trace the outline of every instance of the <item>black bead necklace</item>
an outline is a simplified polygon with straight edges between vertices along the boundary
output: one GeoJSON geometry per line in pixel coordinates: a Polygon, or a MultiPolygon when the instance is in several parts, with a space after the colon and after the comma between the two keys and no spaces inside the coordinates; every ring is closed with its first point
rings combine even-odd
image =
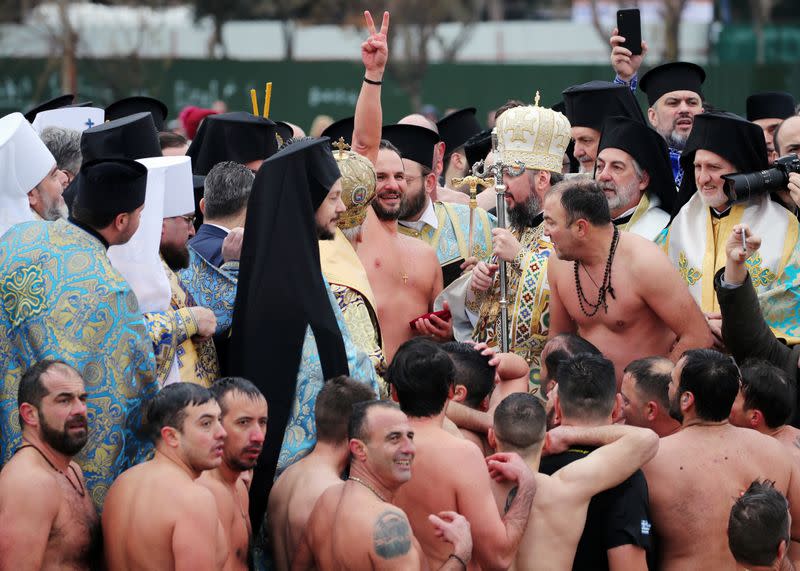
{"type": "MultiPolygon", "coordinates": [[[[586,297],[582,289],[579,274],[580,261],[574,261],[574,274],[579,303],[581,311],[588,317],[593,317],[599,310],[601,306],[607,314],[608,306],[606,300],[606,295],[609,294],[614,299],[616,299],[611,282],[611,269],[616,250],[619,240],[619,230],[615,227],[606,264],[602,283],[598,288],[598,297],[596,303],[590,302],[586,297]],[[591,308],[591,312],[586,311],[584,304],[591,308]]],[[[592,282],[597,286],[587,269],[586,272],[592,282]]]]}

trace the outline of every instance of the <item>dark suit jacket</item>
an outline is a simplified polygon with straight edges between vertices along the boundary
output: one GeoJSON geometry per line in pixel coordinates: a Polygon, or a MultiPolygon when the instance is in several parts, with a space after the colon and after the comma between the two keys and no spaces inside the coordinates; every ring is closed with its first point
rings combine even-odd
{"type": "Polygon", "coordinates": [[[224,262],[221,251],[222,243],[227,235],[224,230],[208,224],[202,224],[197,231],[196,235],[188,243],[204,258],[216,267],[220,267],[224,262]]]}
{"type": "MultiPolygon", "coordinates": [[[[762,316],[756,293],[749,276],[741,286],[733,289],[723,288],[720,282],[724,268],[715,275],[714,284],[722,314],[722,332],[724,342],[740,365],[748,356],[764,359],[783,369],[791,379],[797,380],[800,375],[798,364],[800,357],[800,346],[789,347],[776,338],[762,316]]],[[[797,426],[800,419],[800,403],[796,403],[793,425],[797,426]]]]}

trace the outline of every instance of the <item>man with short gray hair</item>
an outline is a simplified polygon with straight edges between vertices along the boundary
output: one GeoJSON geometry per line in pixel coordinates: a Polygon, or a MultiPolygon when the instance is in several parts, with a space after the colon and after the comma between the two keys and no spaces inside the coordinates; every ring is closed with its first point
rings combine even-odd
{"type": "MultiPolygon", "coordinates": [[[[241,164],[228,161],[216,164],[206,176],[203,197],[200,201],[200,209],[204,217],[204,222],[189,243],[201,256],[217,267],[230,260],[225,258],[222,247],[223,241],[233,229],[240,233],[246,219],[247,203],[255,176],[251,170],[241,164]]],[[[240,252],[240,248],[236,248],[236,253],[240,252]]]]}
{"type": "Polygon", "coordinates": [[[72,181],[80,170],[82,161],[82,157],[80,145],[81,133],[73,129],[53,126],[45,128],[39,136],[55,159],[57,168],[67,176],[68,182],[72,181]]]}

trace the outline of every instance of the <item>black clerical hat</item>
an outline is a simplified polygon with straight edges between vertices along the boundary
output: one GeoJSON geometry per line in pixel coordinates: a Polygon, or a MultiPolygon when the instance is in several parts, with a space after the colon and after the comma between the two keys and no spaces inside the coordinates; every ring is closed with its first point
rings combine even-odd
{"type": "Polygon", "coordinates": [[[74,94],[63,94],[47,101],[38,104],[23,114],[25,119],[32,124],[37,114],[41,112],[70,106],[73,102],[75,97],[74,94]]]}
{"type": "Polygon", "coordinates": [[[192,160],[193,174],[206,175],[218,162],[231,161],[243,164],[257,160],[264,160],[276,153],[278,146],[275,135],[277,131],[276,125],[273,121],[245,112],[232,112],[229,113],[209,115],[202,123],[187,152],[192,160]]]}
{"type": "Polygon", "coordinates": [[[439,136],[430,129],[414,125],[397,124],[384,126],[382,130],[382,138],[387,140],[400,150],[402,158],[414,161],[430,169],[433,165],[434,146],[439,140],[439,136]]]}
{"type": "Polygon", "coordinates": [[[464,144],[465,155],[470,168],[477,162],[485,159],[491,149],[491,129],[487,129],[477,133],[468,139],[464,144]]]}
{"type": "Polygon", "coordinates": [[[341,175],[337,164],[332,154],[330,140],[326,137],[320,138],[307,138],[293,143],[283,148],[264,163],[264,168],[273,168],[272,164],[301,159],[307,168],[306,175],[308,189],[310,193],[313,211],[318,209],[336,181],[341,175]]]}
{"type": "Polygon", "coordinates": [[[639,105],[629,87],[605,81],[594,81],[572,86],[562,92],[565,106],[564,112],[572,127],[587,127],[601,132],[604,119],[611,116],[624,116],[644,123],[644,116],[639,105]]]}
{"type": "Polygon", "coordinates": [[[147,178],[147,168],[136,160],[122,159],[101,159],[84,162],[75,180],[76,192],[75,202],[84,208],[101,215],[114,215],[135,210],[143,204],[145,199],[147,178]]]}
{"type": "Polygon", "coordinates": [[[638,121],[622,116],[608,117],[603,124],[601,137],[598,148],[598,153],[607,148],[614,148],[622,150],[632,156],[642,169],[648,173],[650,179],[647,192],[659,197],[661,209],[667,212],[671,212],[677,194],[670,162],[668,148],[664,139],[652,128],[638,121]]]}
{"type": "Polygon", "coordinates": [[[698,65],[687,62],[670,62],[653,68],[643,75],[639,84],[639,88],[647,94],[649,106],[653,106],[658,99],[665,94],[674,91],[685,90],[695,92],[702,98],[701,88],[706,76],[705,71],[698,65]]]}
{"type": "Polygon", "coordinates": [[[157,131],[163,131],[166,118],[168,114],[168,108],[165,103],[155,98],[144,96],[131,96],[116,101],[105,108],[105,114],[106,120],[114,120],[138,113],[145,112],[151,112],[157,131]]]}
{"type": "Polygon", "coordinates": [[[693,127],[680,158],[681,167],[685,173],[680,186],[678,199],[673,210],[673,216],[689,200],[696,190],[695,179],[693,175],[693,167],[696,151],[701,149],[710,151],[722,157],[733,164],[737,172],[754,172],[768,168],[768,155],[762,128],[737,115],[725,112],[695,114],[693,127]]]}
{"type": "Polygon", "coordinates": [[[796,103],[794,98],[790,93],[784,92],[761,92],[749,96],[746,101],[746,114],[748,122],[763,119],[785,119],[796,114],[796,103]]]}
{"type": "Polygon", "coordinates": [[[354,117],[347,117],[336,121],[322,131],[321,136],[326,137],[335,142],[342,138],[348,145],[352,145],[352,137],[354,129],[354,117]]]}
{"type": "Polygon", "coordinates": [[[81,150],[84,162],[102,158],[117,158],[136,159],[153,157],[162,155],[157,133],[152,114],[148,112],[140,112],[93,127],[83,132],[81,136],[81,150]]]}
{"type": "Polygon", "coordinates": [[[275,121],[276,129],[276,134],[279,147],[294,136],[294,131],[292,127],[287,123],[283,121],[275,121]]]}
{"type": "Polygon", "coordinates": [[[471,107],[452,112],[441,119],[436,123],[438,128],[440,139],[445,142],[446,156],[465,144],[468,139],[482,130],[481,126],[476,117],[476,108],[471,107]]]}

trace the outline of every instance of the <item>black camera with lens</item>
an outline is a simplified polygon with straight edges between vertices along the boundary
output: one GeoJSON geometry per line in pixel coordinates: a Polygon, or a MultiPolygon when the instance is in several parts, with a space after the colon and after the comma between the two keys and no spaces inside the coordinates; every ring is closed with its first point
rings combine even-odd
{"type": "Polygon", "coordinates": [[[744,202],[754,196],[786,189],[790,173],[800,173],[800,159],[797,154],[791,154],[777,159],[768,169],[750,173],[737,173],[721,176],[725,180],[724,187],[724,193],[731,202],[744,202]]]}

